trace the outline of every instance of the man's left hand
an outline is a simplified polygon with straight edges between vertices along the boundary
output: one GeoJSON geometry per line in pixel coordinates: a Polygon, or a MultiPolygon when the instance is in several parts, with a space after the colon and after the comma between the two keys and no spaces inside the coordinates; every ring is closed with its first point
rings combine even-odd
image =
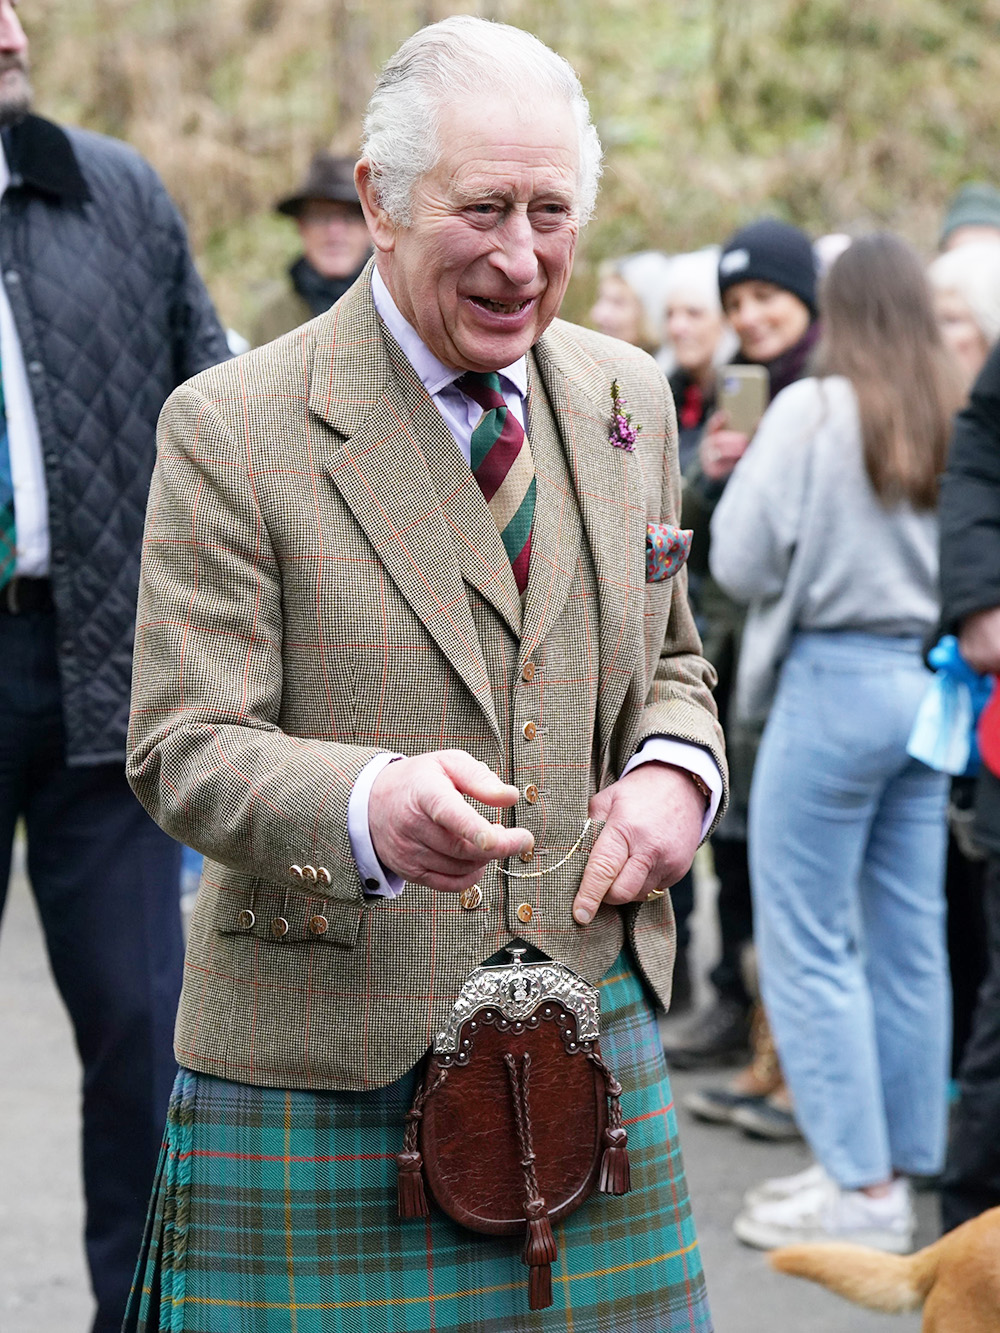
{"type": "Polygon", "coordinates": [[[658,761],[641,764],[590,800],[589,816],[607,821],[591,853],[573,907],[574,920],[581,925],[589,924],[600,904],[621,905],[646,899],[653,890],[665,889],[676,883],[690,867],[701,839],[706,800],[687,772],[658,761]]]}

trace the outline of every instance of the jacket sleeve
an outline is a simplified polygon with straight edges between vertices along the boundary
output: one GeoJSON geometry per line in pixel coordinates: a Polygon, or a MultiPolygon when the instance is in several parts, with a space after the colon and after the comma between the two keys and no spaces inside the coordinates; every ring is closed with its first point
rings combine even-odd
{"type": "Polygon", "coordinates": [[[359,900],[361,887],[348,836],[348,801],[357,775],[380,750],[287,734],[281,727],[283,630],[281,577],[266,525],[256,500],[251,468],[220,411],[192,385],[174,392],[160,419],[157,459],[147,513],[138,611],[127,773],[134,790],[153,818],[175,837],[236,870],[286,884],[292,863],[327,866],[332,877],[331,897],[359,900]]]}
{"type": "Polygon", "coordinates": [[[782,592],[794,553],[803,505],[808,454],[818,422],[816,380],[806,380],[787,387],[768,408],[748,449],[735,468],[714,513],[711,526],[710,566],[713,577],[732,598],[744,603],[776,597],[782,592]]]}
{"type": "Polygon", "coordinates": [[[200,372],[230,358],[226,333],[216,312],[210,296],[194,264],[184,223],[177,208],[156,173],[150,168],[148,208],[155,225],[160,229],[168,255],[165,264],[171,275],[170,332],[172,344],[175,385],[179,385],[200,372]]]}
{"type": "Polygon", "coordinates": [[[994,347],[972,391],[969,404],[956,418],[950,453],[941,489],[940,516],[942,617],[945,630],[956,630],[963,619],[974,612],[1000,605],[1000,344],[994,347]]]}

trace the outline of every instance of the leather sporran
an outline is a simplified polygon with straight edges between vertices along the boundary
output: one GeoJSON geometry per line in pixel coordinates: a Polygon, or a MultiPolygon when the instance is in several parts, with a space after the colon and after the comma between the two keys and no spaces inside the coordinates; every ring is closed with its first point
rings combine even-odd
{"type": "Polygon", "coordinates": [[[398,1157],[399,1217],[428,1216],[426,1187],[443,1211],[461,1225],[488,1235],[526,1233],[522,1261],[530,1267],[529,1302],[533,1310],[552,1305],[551,1264],[558,1255],[551,1224],[568,1216],[595,1191],[624,1195],[630,1187],[626,1132],[621,1122],[619,1085],[599,1054],[599,991],[563,965],[552,960],[524,963],[525,947],[509,946],[512,963],[477,968],[466,981],[448,1021],[425,1060],[398,1157]]]}

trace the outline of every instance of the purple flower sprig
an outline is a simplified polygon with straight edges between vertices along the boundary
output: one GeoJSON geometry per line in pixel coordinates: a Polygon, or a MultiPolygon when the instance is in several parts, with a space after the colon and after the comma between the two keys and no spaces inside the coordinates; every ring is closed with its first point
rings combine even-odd
{"type": "Polygon", "coordinates": [[[609,435],[609,441],[612,446],[633,452],[638,434],[642,430],[642,425],[632,425],[632,414],[626,410],[627,406],[626,400],[621,396],[619,383],[615,379],[611,384],[612,414],[612,423],[609,435]]]}

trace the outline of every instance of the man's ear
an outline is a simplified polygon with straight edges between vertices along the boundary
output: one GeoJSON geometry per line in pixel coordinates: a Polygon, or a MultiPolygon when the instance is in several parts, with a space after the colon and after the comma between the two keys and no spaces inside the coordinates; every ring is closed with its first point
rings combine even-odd
{"type": "Polygon", "coordinates": [[[363,158],[355,166],[355,183],[370,235],[377,250],[387,253],[394,249],[397,227],[380,203],[370,162],[363,158]]]}

